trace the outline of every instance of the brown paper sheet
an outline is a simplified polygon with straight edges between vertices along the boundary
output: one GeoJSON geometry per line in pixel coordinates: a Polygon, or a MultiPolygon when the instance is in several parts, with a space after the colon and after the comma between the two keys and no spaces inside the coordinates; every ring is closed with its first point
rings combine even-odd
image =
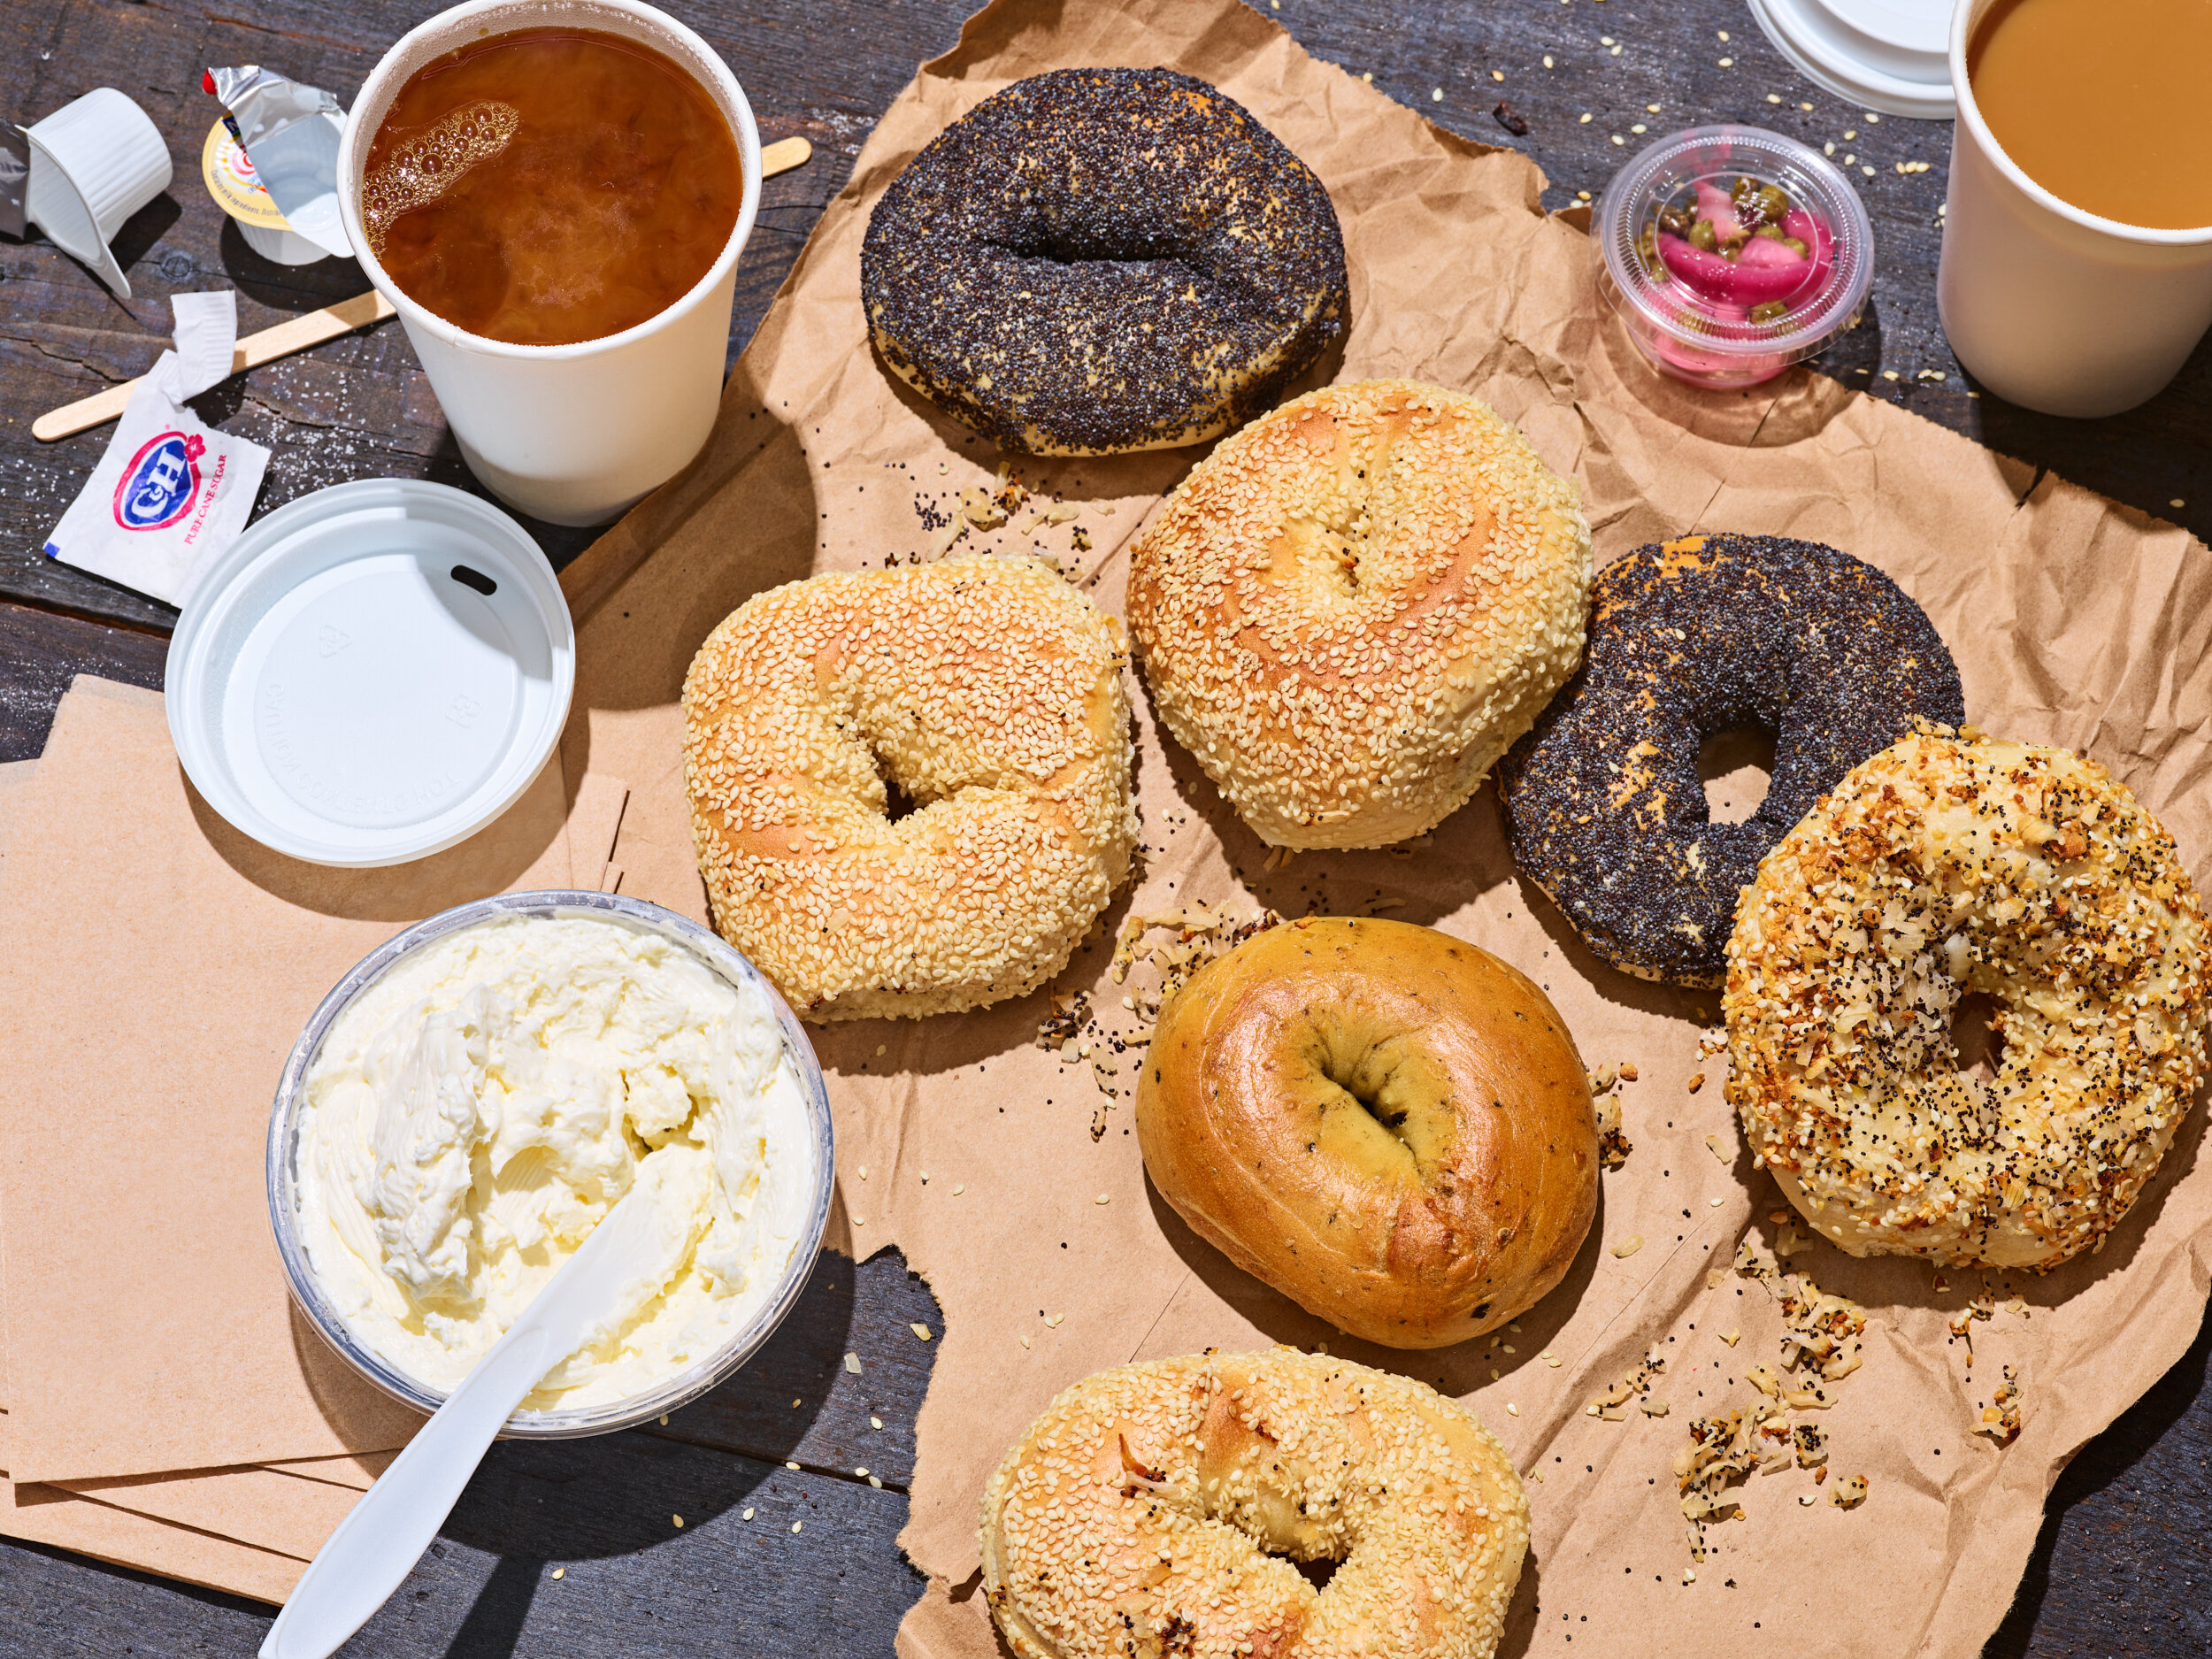
{"type": "Polygon", "coordinates": [[[275,1604],[283,1602],[305,1569],[307,1562],[152,1518],[42,1485],[19,1485],[0,1477],[0,1535],[53,1545],[99,1559],[275,1604]]]}
{"type": "Polygon", "coordinates": [[[584,776],[570,808],[567,827],[575,885],[585,889],[614,892],[621,872],[610,861],[630,790],[623,781],[599,772],[584,776]]]}
{"type": "Polygon", "coordinates": [[[81,678],[64,699],[34,780],[13,794],[0,898],[11,926],[0,948],[0,986],[16,1033],[0,1063],[0,1211],[6,1264],[7,1467],[19,1481],[83,1479],[386,1450],[402,1444],[420,1420],[386,1401],[346,1369],[293,1310],[268,1229],[261,1150],[282,1060],[317,1002],[352,963],[403,924],[489,892],[571,883],[562,780],[550,765],[501,823],[450,851],[397,870],[335,871],[299,864],[263,849],[220,822],[189,790],[174,759],[158,695],[81,678]]]}
{"type": "MultiPolygon", "coordinates": [[[[317,1509],[285,1503],[282,1491],[260,1495],[278,1498],[277,1509],[290,1524],[280,1531],[248,1509],[241,1525],[231,1526],[233,1478],[263,1472],[220,1471],[180,1478],[173,1490],[164,1476],[90,1484],[87,1490],[125,1486],[129,1491],[97,1491],[97,1498],[72,1502],[78,1495],[58,1486],[17,1486],[6,1479],[7,1375],[4,1348],[0,1346],[0,1534],[47,1542],[265,1600],[277,1599],[372,1479],[369,1458],[317,1459],[296,1466],[338,1484],[307,1476],[291,1484],[312,1486],[339,1500],[334,1507],[327,1497],[317,1509]],[[296,1556],[288,1569],[267,1558],[271,1552],[296,1556]],[[259,1548],[238,1548],[242,1540],[259,1548]]],[[[0,859],[4,861],[12,811],[35,772],[35,760],[0,765],[0,859]]],[[[4,1286],[4,1259],[0,1259],[0,1286],[4,1286]]]]}
{"type": "Polygon", "coordinates": [[[273,1460],[257,1466],[347,1487],[357,1492],[366,1491],[396,1456],[396,1450],[383,1452],[350,1454],[334,1457],[293,1460],[273,1460]]]}
{"type": "MultiPolygon", "coordinates": [[[[1597,964],[1552,908],[1514,874],[1489,788],[1414,853],[1302,854],[1275,872],[1187,755],[1158,736],[1138,697],[1144,872],[1055,988],[1094,990],[1110,1031],[1136,1026],[1102,970],[1121,918],[1201,901],[1249,911],[1386,913],[1476,940],[1548,986],[1593,1065],[1626,1060],[1627,1166],[1607,1178],[1599,1225],[1563,1286],[1496,1340],[1420,1356],[1346,1342],[1195,1240],[1147,1187],[1127,1108],[1137,1049],[1094,1140],[1099,1087],[1033,1044],[1045,996],[964,1017],[830,1026],[817,1036],[836,1109],[841,1192],[831,1241],[864,1254],[895,1242],[936,1290],[948,1325],[925,1407],[906,1548],[932,1580],[901,1637],[910,1659],[996,1651],[975,1578],[977,1496],[1002,1450],[1059,1388],[1135,1357],[1294,1340],[1411,1373],[1470,1402],[1529,1472],[1535,1536],[1506,1652],[1974,1655],[2009,1601],[2057,1471],[2184,1350],[2212,1276],[2212,1185],[2193,1112],[2158,1179],[2103,1253],[2043,1279],[1954,1272],[1939,1293],[1926,1268],[1814,1249],[1788,1263],[1871,1309],[1867,1362],[1826,1417],[1838,1474],[1866,1473],[1872,1496],[1847,1513],[1801,1472],[1756,1479],[1693,1584],[1668,1463],[1692,1417],[1753,1397],[1740,1373],[1778,1357],[1778,1311],[1756,1284],[1706,1285],[1745,1235],[1770,1247],[1779,1194],[1751,1167],[1697,1033],[1715,1000],[1631,980],[1597,964]],[[1671,1417],[1594,1421],[1585,1402],[1657,1344],[1671,1417]],[[1969,1432],[2006,1362],[2023,1367],[2028,1426],[2008,1449],[1969,1432]],[[2025,1303],[1974,1327],[1975,1367],[1945,1321],[1983,1290],[2025,1303]],[[1835,1602],[1837,1560],[1850,1560],[1848,1608],[1835,1602]]],[[[1044,9],[1001,1],[887,111],[730,380],[718,430],[701,461],[601,540],[564,578],[580,623],[578,696],[563,749],[572,783],[589,767],[633,780],[614,854],[626,891],[703,916],[681,786],[679,687],[692,649],[734,603],[782,580],[923,552],[932,539],[916,509],[992,479],[998,456],[889,380],[867,349],[856,269],[868,206],[942,126],[1009,80],[1060,65],[1168,65],[1222,84],[1320,173],[1344,220],[1354,327],[1333,378],[1407,374],[1474,392],[1520,424],[1551,465],[1579,479],[1600,559],[1694,528],[1793,534],[1830,541],[1889,570],[1927,607],[1962,664],[1970,716],[2007,734],[2087,749],[2164,817],[2200,878],[2210,873],[2212,562],[2189,538],[1808,373],[1740,395],[1699,395],[1651,373],[1609,322],[1584,235],[1541,212],[1533,165],[1438,131],[1228,0],[1094,0],[1044,9]]],[[[1071,526],[972,535],[961,550],[1045,546],[1110,611],[1120,608],[1126,540],[1191,455],[1020,463],[1024,482],[1078,504],[1094,550],[1071,552],[1071,526]]]]}
{"type": "Polygon", "coordinates": [[[312,1556],[363,1494],[355,1488],[303,1478],[273,1469],[246,1467],[55,1484],[58,1489],[112,1507],[304,1561],[312,1556]]]}

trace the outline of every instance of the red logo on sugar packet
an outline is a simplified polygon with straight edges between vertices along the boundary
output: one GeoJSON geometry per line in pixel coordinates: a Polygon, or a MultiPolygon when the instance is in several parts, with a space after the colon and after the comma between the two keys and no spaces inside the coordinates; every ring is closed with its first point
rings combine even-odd
{"type": "Polygon", "coordinates": [[[189,511],[201,493],[202,477],[198,463],[205,446],[202,436],[172,430],[156,435],[142,447],[127,467],[116,488],[112,517],[120,528],[136,531],[160,530],[180,522],[189,511]]]}

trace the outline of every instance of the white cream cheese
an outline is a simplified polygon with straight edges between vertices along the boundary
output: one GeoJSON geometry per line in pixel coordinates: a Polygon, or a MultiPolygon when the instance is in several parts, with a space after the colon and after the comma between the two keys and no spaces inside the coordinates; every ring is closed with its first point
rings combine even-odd
{"type": "Polygon", "coordinates": [[[603,1405],[641,1394],[720,1350],[772,1295],[805,1225],[817,1157],[804,1097],[775,1014],[757,989],[733,987],[672,941],[610,920],[518,918],[490,921],[448,937],[396,964],[334,1022],[307,1076],[296,1149],[300,1239],[317,1278],[357,1338],[417,1381],[442,1393],[457,1385],[634,1183],[656,1187],[669,1248],[660,1273],[523,1402],[533,1411],[603,1405]]]}

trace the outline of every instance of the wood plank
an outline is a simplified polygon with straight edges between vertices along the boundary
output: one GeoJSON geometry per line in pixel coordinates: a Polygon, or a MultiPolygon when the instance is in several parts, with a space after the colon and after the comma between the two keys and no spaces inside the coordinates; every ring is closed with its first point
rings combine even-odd
{"type": "MultiPolygon", "coordinates": [[[[627,1433],[575,1442],[495,1445],[423,1562],[345,1651],[398,1659],[514,1654],[549,1659],[730,1655],[785,1659],[889,1654],[895,1625],[923,1586],[895,1544],[908,1509],[903,1494],[641,1434],[627,1433]]],[[[273,1611],[237,1597],[189,1588],[36,1547],[0,1540],[0,1655],[42,1659],[73,1655],[249,1654],[258,1646],[273,1611]]]]}
{"type": "MultiPolygon", "coordinates": [[[[0,595],[166,630],[173,609],[42,557],[45,538],[106,447],[104,427],[42,447],[30,433],[37,415],[148,370],[167,342],[170,294],[228,286],[238,290],[241,333],[254,331],[362,293],[367,280],[352,259],[284,268],[255,256],[198,183],[197,154],[219,106],[196,88],[197,65],[267,61],[349,100],[387,44],[423,16],[425,7],[378,0],[361,5],[253,7],[252,17],[189,18],[157,8],[50,0],[9,9],[0,27],[0,107],[48,111],[93,84],[112,84],[136,96],[163,132],[178,163],[172,189],[124,227],[115,243],[133,280],[134,298],[119,303],[44,240],[0,244],[0,279],[9,292],[0,326],[0,595]]],[[[842,183],[873,117],[912,73],[917,50],[940,50],[956,38],[960,10],[938,5],[920,42],[907,7],[879,0],[865,27],[821,27],[788,2],[757,16],[727,3],[685,12],[751,88],[764,141],[808,140],[810,163],[764,182],[760,216],[738,271],[730,357],[748,340],[823,205],[842,183]],[[867,50],[867,72],[856,74],[822,49],[867,50]]],[[[224,382],[192,403],[201,418],[273,449],[258,511],[264,513],[308,491],[364,476],[426,477],[477,491],[400,328],[389,322],[224,382]]],[[[588,544],[596,533],[525,521],[557,566],[588,544]]]]}
{"type": "Polygon", "coordinates": [[[0,763],[33,758],[42,753],[59,700],[76,673],[89,673],[150,688],[160,687],[168,642],[163,636],[0,602],[0,763]]]}
{"type": "MultiPolygon", "coordinates": [[[[234,347],[231,374],[237,374],[394,317],[392,303],[373,290],[242,337],[234,347]]],[[[39,416],[33,423],[33,436],[41,442],[50,442],[119,418],[142,380],[140,376],[39,416]]]]}
{"type": "Polygon", "coordinates": [[[2208,1322],[2183,1358],[2105,1433],[2088,1444],[2062,1474],[2047,1503],[2045,1525],[2013,1605],[1985,1650],[1985,1659],[2037,1659],[2087,1654],[2152,1656],[2212,1654],[2212,1322],[2208,1322]]]}

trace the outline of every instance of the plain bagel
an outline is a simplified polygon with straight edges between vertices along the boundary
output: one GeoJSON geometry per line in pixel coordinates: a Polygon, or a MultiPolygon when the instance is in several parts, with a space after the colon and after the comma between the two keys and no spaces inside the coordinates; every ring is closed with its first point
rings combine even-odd
{"type": "Polygon", "coordinates": [[[1136,835],[1121,628],[1062,579],[1033,561],[962,557],[913,568],[818,575],[758,595],[726,618],[699,649],[684,683],[685,772],[697,855],[718,930],[771,978],[803,1018],[815,1020],[957,1011],[1025,994],[1060,970],[1127,873],[1136,835]],[[894,787],[914,810],[892,818],[894,787]]]}
{"type": "Polygon", "coordinates": [[[1018,1659],[1225,1659],[1240,1655],[1274,1659],[1491,1659],[1526,1554],[1529,1514],[1523,1487],[1501,1445],[1469,1411],[1417,1380],[1287,1348],[1261,1354],[1200,1356],[1132,1364],[1094,1375],[1065,1391],[1023,1434],[987,1486],[980,1529],[982,1580],[995,1619],[1018,1659]],[[1340,1563],[1317,1591],[1292,1563],[1326,1560],[1340,1563]]]}
{"type": "Polygon", "coordinates": [[[1592,549],[1574,485],[1551,472],[1515,428],[1473,397],[1438,388],[1388,380],[1330,387],[1293,401],[1233,435],[1194,470],[1138,541],[1132,557],[1126,610],[1148,683],[1168,728],[1265,842],[1301,849],[1379,847],[1426,832],[1463,803],[1574,670],[1583,649],[1592,549]]]}
{"type": "Polygon", "coordinates": [[[1930,729],[1863,762],[1767,856],[1739,909],[1724,1000],[1733,1070],[1727,1087],[1751,1148],[1817,1233],[1852,1254],[1912,1254],[1946,1264],[2046,1270],[2102,1242],[2154,1175],[2206,1071],[2207,936],[2198,897],[2170,835],[2105,769],[2069,751],[1930,729]],[[1993,1086],[1958,1071],[1951,1027],[1957,1002],[1968,991],[1995,998],[2003,1056],[1993,1086]]]}
{"type": "Polygon", "coordinates": [[[1587,1072],[1556,1010],[1540,987],[1486,951],[1432,929],[1389,920],[1307,918],[1256,935],[1202,969],[1163,1009],[1140,1079],[1136,1105],[1139,1140],[1153,1184],[1194,1230],[1241,1267],[1343,1331],[1392,1348],[1428,1348],[1464,1340],[1507,1323],[1548,1293],[1568,1270],[1595,1216],[1599,1142],[1587,1072]]]}

